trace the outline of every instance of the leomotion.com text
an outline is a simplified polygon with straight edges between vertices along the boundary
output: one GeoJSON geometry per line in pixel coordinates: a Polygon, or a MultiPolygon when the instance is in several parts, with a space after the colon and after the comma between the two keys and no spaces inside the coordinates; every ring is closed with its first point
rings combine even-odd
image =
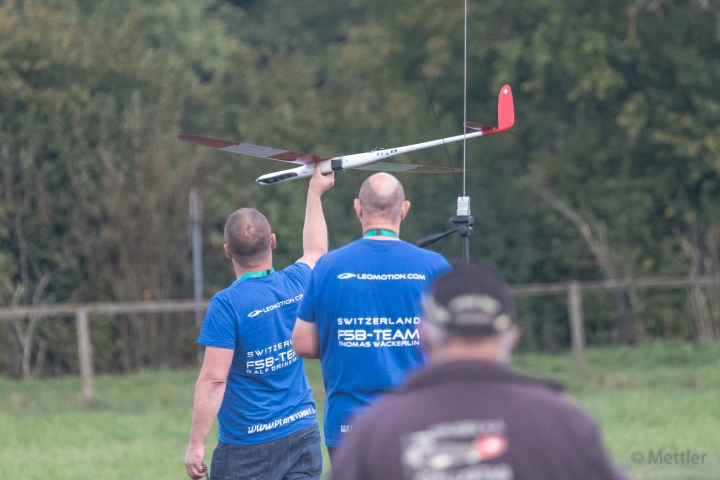
{"type": "Polygon", "coordinates": [[[270,312],[278,308],[297,302],[303,298],[303,294],[300,294],[295,297],[280,301],[272,305],[267,306],[262,309],[255,310],[250,313],[246,316],[252,318],[260,314],[270,312]]]}
{"type": "Polygon", "coordinates": [[[353,279],[360,280],[378,280],[382,281],[389,280],[426,280],[426,276],[424,274],[416,273],[384,273],[380,274],[368,273],[343,273],[337,276],[337,278],[343,280],[353,279]]]}

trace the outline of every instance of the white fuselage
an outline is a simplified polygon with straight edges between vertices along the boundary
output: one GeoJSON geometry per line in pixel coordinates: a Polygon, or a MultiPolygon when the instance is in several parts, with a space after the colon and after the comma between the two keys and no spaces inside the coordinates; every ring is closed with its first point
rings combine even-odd
{"type": "MultiPolygon", "coordinates": [[[[356,168],[368,165],[401,154],[454,142],[482,136],[483,131],[476,131],[465,135],[461,135],[396,148],[384,149],[338,157],[320,162],[323,174],[335,171],[356,168]]],[[[312,176],[314,171],[314,163],[286,170],[271,173],[259,177],[255,181],[260,185],[270,185],[312,176]]]]}

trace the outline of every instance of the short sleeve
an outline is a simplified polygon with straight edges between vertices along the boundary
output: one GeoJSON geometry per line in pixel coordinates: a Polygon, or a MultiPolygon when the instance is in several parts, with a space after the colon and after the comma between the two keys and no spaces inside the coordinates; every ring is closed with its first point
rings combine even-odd
{"type": "Polygon", "coordinates": [[[237,335],[236,331],[236,316],[234,310],[224,298],[215,296],[211,301],[205,315],[200,335],[198,339],[198,343],[212,347],[225,348],[234,350],[236,346],[237,335]]]}
{"type": "Polygon", "coordinates": [[[318,272],[316,268],[312,272],[303,297],[299,304],[296,317],[304,321],[314,323],[315,321],[315,295],[318,272]]]}
{"type": "Polygon", "coordinates": [[[438,258],[436,262],[434,275],[436,277],[445,273],[452,270],[452,266],[442,255],[438,255],[438,258]]]}
{"type": "Polygon", "coordinates": [[[303,262],[297,262],[281,270],[282,274],[286,275],[289,281],[298,287],[304,290],[308,283],[312,274],[312,268],[303,262]]]}
{"type": "Polygon", "coordinates": [[[435,254],[431,262],[428,262],[430,266],[430,276],[426,285],[425,289],[423,293],[428,295],[432,290],[432,286],[436,278],[452,270],[452,265],[440,254],[435,254]]]}

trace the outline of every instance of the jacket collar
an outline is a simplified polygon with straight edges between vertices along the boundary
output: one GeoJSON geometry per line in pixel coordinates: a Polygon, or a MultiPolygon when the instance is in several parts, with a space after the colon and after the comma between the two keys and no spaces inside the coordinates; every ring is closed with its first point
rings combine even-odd
{"type": "Polygon", "coordinates": [[[521,375],[513,372],[501,364],[494,362],[478,360],[453,360],[434,364],[412,375],[404,385],[400,388],[400,392],[408,392],[435,385],[459,381],[513,383],[539,386],[560,392],[564,390],[564,384],[553,380],[542,379],[521,375]]]}

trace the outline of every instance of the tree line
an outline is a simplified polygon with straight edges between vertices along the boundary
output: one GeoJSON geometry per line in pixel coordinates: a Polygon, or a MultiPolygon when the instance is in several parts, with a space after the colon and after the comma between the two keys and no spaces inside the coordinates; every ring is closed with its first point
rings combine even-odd
{"type": "MultiPolygon", "coordinates": [[[[222,228],[227,215],[241,206],[255,206],[268,217],[279,239],[274,265],[281,267],[300,257],[305,182],[259,188],[253,179],[282,165],[182,144],[175,135],[185,132],[331,156],[418,142],[462,133],[463,3],[434,0],[384,2],[376,0],[231,0],[6,0],[0,4],[0,305],[191,298],[192,274],[188,243],[188,193],[193,186],[202,193],[206,298],[232,282],[232,273],[222,253],[222,228]]],[[[720,275],[720,42],[720,1],[643,0],[599,2],[494,0],[468,3],[468,120],[494,123],[498,91],[503,84],[513,85],[517,120],[513,135],[469,141],[467,183],[476,225],[471,241],[472,258],[491,263],[512,283],[645,277],[720,275]]],[[[592,344],[630,344],[656,338],[712,340],[720,334],[720,290],[704,287],[685,292],[623,292],[586,298],[588,338],[592,344]]],[[[92,322],[97,368],[100,372],[193,364],[197,331],[192,316],[100,318],[92,322]]],[[[0,324],[0,372],[10,376],[57,375],[77,370],[72,321],[28,319],[0,324]]],[[[456,175],[399,175],[412,206],[401,235],[410,242],[446,228],[463,180],[456,175]]],[[[520,301],[526,348],[555,351],[569,344],[563,298],[520,301]]],[[[324,203],[332,247],[342,246],[361,235],[351,206],[365,172],[341,173],[324,203]]],[[[457,144],[398,157],[398,162],[460,167],[462,150],[457,144]]],[[[433,246],[455,262],[460,259],[459,240],[451,238],[433,246]]]]}

